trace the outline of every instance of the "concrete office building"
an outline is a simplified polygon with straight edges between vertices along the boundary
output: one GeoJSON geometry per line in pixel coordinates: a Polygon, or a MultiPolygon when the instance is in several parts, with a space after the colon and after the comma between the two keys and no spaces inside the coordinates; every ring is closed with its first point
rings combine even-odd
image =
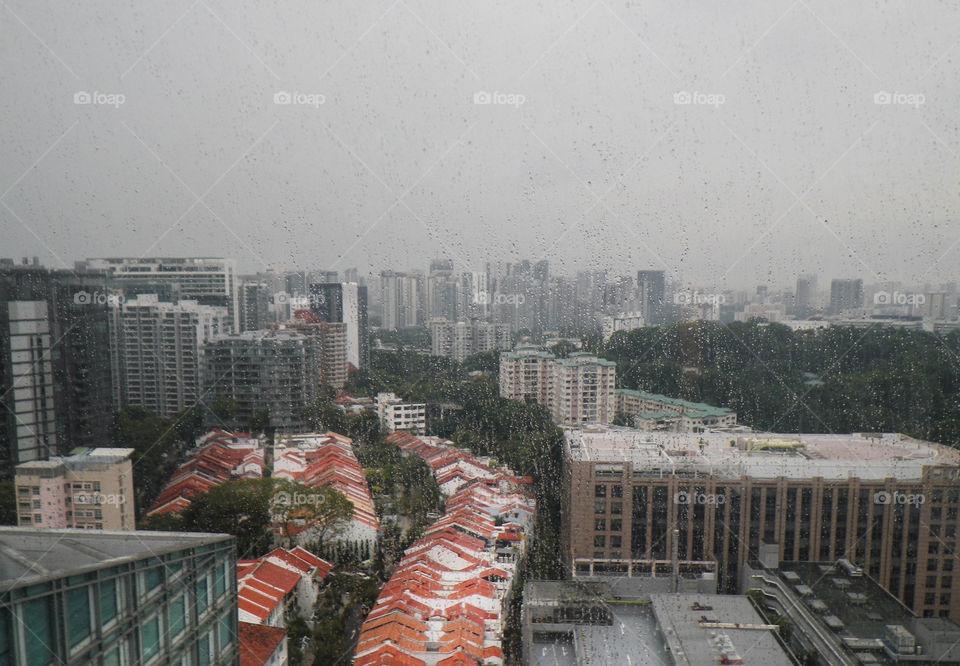
{"type": "Polygon", "coordinates": [[[310,307],[319,319],[326,322],[337,322],[346,324],[346,340],[347,362],[356,368],[366,367],[369,363],[369,339],[367,287],[351,282],[342,283],[315,283],[310,285],[310,307]]]}
{"type": "Polygon", "coordinates": [[[113,395],[109,345],[110,306],[114,302],[103,274],[45,269],[34,259],[34,263],[15,265],[9,260],[0,261],[0,478],[12,479],[16,464],[67,453],[74,446],[96,446],[111,440],[113,421],[113,395]]]}
{"type": "MultiPolygon", "coordinates": [[[[269,414],[269,425],[285,431],[306,429],[303,408],[315,399],[320,389],[319,346],[317,338],[283,330],[271,331],[251,331],[219,338],[206,343],[204,354],[204,384],[205,402],[211,404],[219,397],[231,398],[238,408],[233,418],[238,425],[248,426],[266,410],[269,414]]],[[[210,423],[217,427],[221,423],[210,423]]]]}
{"type": "Polygon", "coordinates": [[[236,555],[233,536],[200,533],[136,532],[136,539],[128,532],[110,531],[58,530],[0,527],[0,663],[39,666],[50,664],[162,664],[191,665],[238,664],[236,555]]]}
{"type": "Polygon", "coordinates": [[[645,321],[642,313],[636,312],[630,313],[621,313],[616,315],[603,317],[602,326],[603,337],[605,341],[609,341],[613,334],[619,331],[628,331],[644,327],[645,321]]]}
{"type": "Polygon", "coordinates": [[[130,289],[137,293],[157,293],[150,290],[153,285],[165,285],[173,288],[176,299],[194,300],[201,304],[226,307],[229,312],[234,332],[240,330],[236,260],[216,257],[166,257],[160,258],[126,257],[122,258],[93,258],[77,264],[83,268],[103,272],[109,277],[111,285],[121,289],[130,289]]]}
{"type": "Polygon", "coordinates": [[[348,378],[348,369],[346,345],[347,325],[343,323],[322,321],[309,311],[297,311],[297,317],[283,325],[272,325],[270,330],[287,330],[315,338],[318,345],[318,366],[320,385],[341,391],[348,378]]]}
{"type": "Polygon", "coordinates": [[[737,590],[743,564],[759,551],[761,541],[777,544],[779,561],[832,561],[846,556],[915,612],[960,618],[960,578],[952,572],[960,522],[960,451],[897,434],[789,434],[669,433],[598,427],[565,430],[562,537],[564,559],[573,572],[620,571],[635,561],[670,560],[673,546],[673,530],[678,530],[677,554],[682,560],[716,560],[721,591],[737,590]]]}
{"type": "Polygon", "coordinates": [[[379,393],[376,398],[377,411],[383,425],[391,432],[401,430],[420,435],[424,435],[426,431],[426,403],[405,403],[393,393],[379,393]]]}
{"type": "Polygon", "coordinates": [[[196,301],[182,300],[176,304],[160,302],[156,295],[140,295],[123,303],[117,309],[111,345],[117,371],[116,389],[119,407],[138,406],[167,419],[197,404],[202,394],[202,356],[205,342],[232,332],[232,318],[225,307],[199,305],[196,301]]]}
{"type": "Polygon", "coordinates": [[[507,350],[511,348],[511,337],[509,326],[502,324],[496,324],[475,320],[469,322],[435,319],[429,322],[431,337],[431,355],[449,358],[461,362],[471,355],[496,350],[507,350]]]}
{"type": "Polygon", "coordinates": [[[135,450],[130,448],[97,448],[66,457],[52,457],[48,460],[27,462],[17,466],[15,481],[18,523],[22,527],[49,528],[71,528],[105,530],[135,530],[135,502],[131,456],[135,450]]]}

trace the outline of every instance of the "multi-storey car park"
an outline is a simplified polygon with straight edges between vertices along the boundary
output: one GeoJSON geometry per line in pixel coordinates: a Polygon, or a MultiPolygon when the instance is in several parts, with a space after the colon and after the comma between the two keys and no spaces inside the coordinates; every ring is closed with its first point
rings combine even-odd
{"type": "Polygon", "coordinates": [[[831,561],[848,558],[920,615],[960,618],[960,580],[954,572],[960,509],[960,451],[898,434],[750,434],[648,432],[616,427],[565,429],[562,534],[565,561],[574,575],[642,575],[671,561],[674,529],[678,531],[677,555],[682,562],[716,560],[721,591],[736,591],[743,563],[757,554],[762,542],[778,544],[780,561],[831,561]]]}

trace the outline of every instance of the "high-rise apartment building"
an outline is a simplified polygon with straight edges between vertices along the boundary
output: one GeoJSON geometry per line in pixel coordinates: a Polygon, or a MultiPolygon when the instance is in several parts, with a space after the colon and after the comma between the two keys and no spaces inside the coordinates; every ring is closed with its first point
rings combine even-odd
{"type": "Polygon", "coordinates": [[[297,317],[283,325],[270,328],[281,328],[314,337],[318,343],[319,378],[322,386],[340,390],[344,387],[348,378],[348,371],[346,345],[346,335],[347,325],[343,323],[321,321],[311,310],[296,312],[297,317]]]}
{"type": "Polygon", "coordinates": [[[960,617],[960,577],[954,569],[960,523],[960,451],[897,434],[756,434],[649,432],[613,427],[566,430],[562,530],[563,556],[574,575],[619,574],[649,570],[651,563],[671,559],[675,548],[680,561],[716,561],[720,590],[737,591],[744,562],[757,558],[763,544],[776,544],[778,561],[831,562],[846,557],[920,615],[960,617]]]}
{"type": "Polygon", "coordinates": [[[396,330],[419,326],[424,320],[425,299],[424,286],[424,276],[418,273],[410,274],[391,271],[381,272],[380,285],[382,304],[382,327],[388,330],[396,330]]]}
{"type": "Polygon", "coordinates": [[[238,291],[239,327],[236,332],[265,329],[269,323],[273,323],[273,318],[269,308],[276,291],[272,289],[270,281],[256,277],[251,277],[241,280],[238,291]]]}
{"type": "Polygon", "coordinates": [[[831,291],[830,310],[832,314],[839,314],[848,310],[854,310],[863,308],[864,304],[864,292],[862,279],[835,279],[831,281],[831,291]]]}
{"type": "Polygon", "coordinates": [[[284,431],[305,429],[306,425],[303,408],[315,399],[320,389],[319,344],[315,337],[284,330],[268,331],[251,331],[219,338],[205,343],[203,368],[205,402],[210,405],[219,397],[232,399],[237,406],[233,419],[237,425],[248,426],[260,419],[265,409],[269,417],[269,425],[284,431]]]}
{"type": "Polygon", "coordinates": [[[196,300],[200,304],[226,307],[229,311],[234,332],[240,329],[236,264],[234,259],[210,257],[168,257],[160,258],[126,257],[88,259],[84,262],[78,262],[78,266],[104,272],[109,276],[111,285],[121,289],[131,289],[138,293],[158,293],[152,289],[155,285],[164,285],[173,288],[176,299],[196,300]]]}
{"type": "Polygon", "coordinates": [[[118,306],[112,348],[118,373],[119,406],[139,406],[165,418],[169,418],[197,404],[202,394],[202,356],[205,342],[231,333],[232,320],[226,307],[199,305],[196,301],[182,300],[176,304],[159,302],[156,295],[141,295],[118,306]]]}
{"type": "Polygon", "coordinates": [[[431,355],[454,359],[461,362],[470,355],[497,350],[507,350],[511,348],[511,337],[509,326],[502,324],[496,324],[475,320],[468,322],[436,319],[429,322],[431,337],[431,355]]]}
{"type": "Polygon", "coordinates": [[[131,456],[135,449],[97,448],[73,455],[23,463],[17,466],[15,479],[18,523],[21,527],[48,528],[71,528],[105,530],[135,530],[135,503],[131,456]]]}
{"type": "Polygon", "coordinates": [[[578,352],[571,354],[566,358],[556,358],[553,354],[528,346],[521,346],[513,351],[500,354],[500,396],[517,400],[532,399],[549,408],[555,421],[565,425],[577,425],[589,423],[612,424],[616,412],[615,391],[616,364],[588,353],[578,352]]]}
{"type": "Polygon", "coordinates": [[[66,453],[75,446],[96,446],[111,440],[113,419],[113,396],[109,344],[110,306],[115,303],[102,274],[46,269],[35,263],[15,266],[5,261],[0,267],[0,477],[12,479],[16,464],[66,453]]]}
{"type": "Polygon", "coordinates": [[[316,283],[311,285],[310,298],[310,307],[320,320],[328,322],[337,322],[346,324],[346,338],[347,362],[357,368],[366,367],[369,363],[369,337],[367,288],[354,282],[342,283],[316,283]]]}
{"type": "Polygon", "coordinates": [[[236,554],[233,536],[215,534],[137,531],[135,538],[125,531],[50,530],[0,526],[0,663],[36,666],[51,664],[102,664],[108,666],[131,664],[155,664],[198,665],[239,663],[236,554]]]}
{"type": "Polygon", "coordinates": [[[641,312],[647,325],[657,326],[666,322],[665,282],[665,272],[658,270],[640,270],[637,276],[637,295],[639,300],[641,312]]]}

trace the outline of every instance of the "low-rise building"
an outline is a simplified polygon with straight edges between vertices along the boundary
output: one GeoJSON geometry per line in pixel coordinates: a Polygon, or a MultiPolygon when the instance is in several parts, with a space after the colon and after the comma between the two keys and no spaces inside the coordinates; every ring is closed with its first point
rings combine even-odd
{"type": "Polygon", "coordinates": [[[644,327],[645,323],[642,312],[634,312],[630,313],[623,313],[613,316],[603,317],[602,326],[603,337],[605,341],[609,341],[613,334],[619,331],[628,331],[644,327]]]}
{"type": "Polygon", "coordinates": [[[289,613],[311,618],[322,582],[333,567],[333,564],[317,557],[299,546],[290,549],[278,548],[257,560],[242,560],[237,563],[238,606],[240,622],[269,625],[275,627],[285,627],[289,613]]]}
{"type": "Polygon", "coordinates": [[[52,457],[48,460],[23,463],[17,466],[15,479],[18,523],[21,527],[48,528],[73,528],[103,530],[135,530],[135,502],[131,457],[134,452],[133,448],[96,448],[65,457],[52,457]]]}
{"type": "Polygon", "coordinates": [[[239,621],[240,666],[287,666],[289,659],[286,629],[276,627],[239,621]]]}
{"type": "Polygon", "coordinates": [[[643,430],[668,430],[690,432],[697,432],[707,429],[725,429],[737,426],[737,414],[730,409],[673,398],[663,395],[628,389],[615,389],[616,414],[629,421],[637,428],[643,430]]]}
{"type": "Polygon", "coordinates": [[[400,430],[422,435],[426,433],[426,403],[406,403],[393,393],[386,392],[377,394],[376,401],[378,414],[383,425],[391,432],[400,430]]]}

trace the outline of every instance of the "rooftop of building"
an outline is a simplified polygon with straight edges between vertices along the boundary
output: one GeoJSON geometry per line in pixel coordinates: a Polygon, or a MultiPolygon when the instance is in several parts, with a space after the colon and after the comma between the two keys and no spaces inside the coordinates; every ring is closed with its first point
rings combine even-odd
{"type": "MultiPolygon", "coordinates": [[[[878,664],[895,664],[899,662],[885,653],[879,645],[887,626],[901,626],[914,635],[918,643],[922,643],[922,635],[917,635],[917,628],[925,629],[925,633],[937,634],[939,640],[950,654],[951,661],[960,654],[960,626],[944,618],[919,618],[871,577],[866,575],[850,576],[838,565],[830,562],[781,562],[778,569],[765,571],[778,577],[780,584],[788,588],[805,603],[809,610],[823,621],[826,628],[835,632],[850,653],[869,652],[878,664]]],[[[927,659],[946,660],[947,654],[935,654],[936,646],[929,642],[923,649],[927,659]]]]}
{"type": "Polygon", "coordinates": [[[731,595],[676,594],[656,594],[651,597],[653,613],[675,664],[682,666],[724,663],[721,659],[726,655],[727,663],[743,663],[738,660],[749,652],[749,661],[767,666],[791,666],[792,662],[774,635],[775,630],[763,627],[767,626],[747,597],[731,595]]]}
{"type": "Polygon", "coordinates": [[[630,389],[615,389],[615,394],[620,394],[675,407],[680,408],[685,415],[692,417],[719,417],[732,415],[734,411],[727,408],[714,406],[704,403],[699,403],[671,397],[665,395],[630,389]]]}
{"type": "Polygon", "coordinates": [[[644,431],[618,426],[598,426],[581,428],[565,428],[565,455],[570,460],[595,463],[628,464],[650,476],[661,476],[697,474],[727,478],[751,477],[760,479],[821,477],[828,480],[843,480],[854,477],[870,480],[894,479],[921,481],[924,467],[939,465],[960,466],[960,450],[894,433],[819,434],[729,433],[709,431],[702,433],[644,431]]]}
{"type": "Polygon", "coordinates": [[[277,648],[286,638],[287,634],[286,629],[240,621],[238,627],[240,648],[239,652],[240,666],[262,666],[266,664],[277,648]]]}
{"type": "Polygon", "coordinates": [[[61,466],[70,469],[81,469],[89,465],[95,465],[116,464],[128,459],[136,450],[132,448],[122,448],[98,447],[93,449],[76,449],[68,456],[52,456],[47,460],[30,461],[16,465],[17,472],[28,474],[33,471],[56,469],[61,466]]]}
{"type": "Polygon", "coordinates": [[[545,359],[556,359],[555,355],[535,345],[520,345],[511,351],[503,351],[499,357],[509,359],[516,359],[534,357],[545,359]]]}
{"type": "Polygon", "coordinates": [[[6,591],[66,576],[175,552],[199,546],[233,541],[233,536],[222,534],[170,532],[93,530],[75,529],[45,529],[10,527],[0,527],[0,591],[6,591]]]}

